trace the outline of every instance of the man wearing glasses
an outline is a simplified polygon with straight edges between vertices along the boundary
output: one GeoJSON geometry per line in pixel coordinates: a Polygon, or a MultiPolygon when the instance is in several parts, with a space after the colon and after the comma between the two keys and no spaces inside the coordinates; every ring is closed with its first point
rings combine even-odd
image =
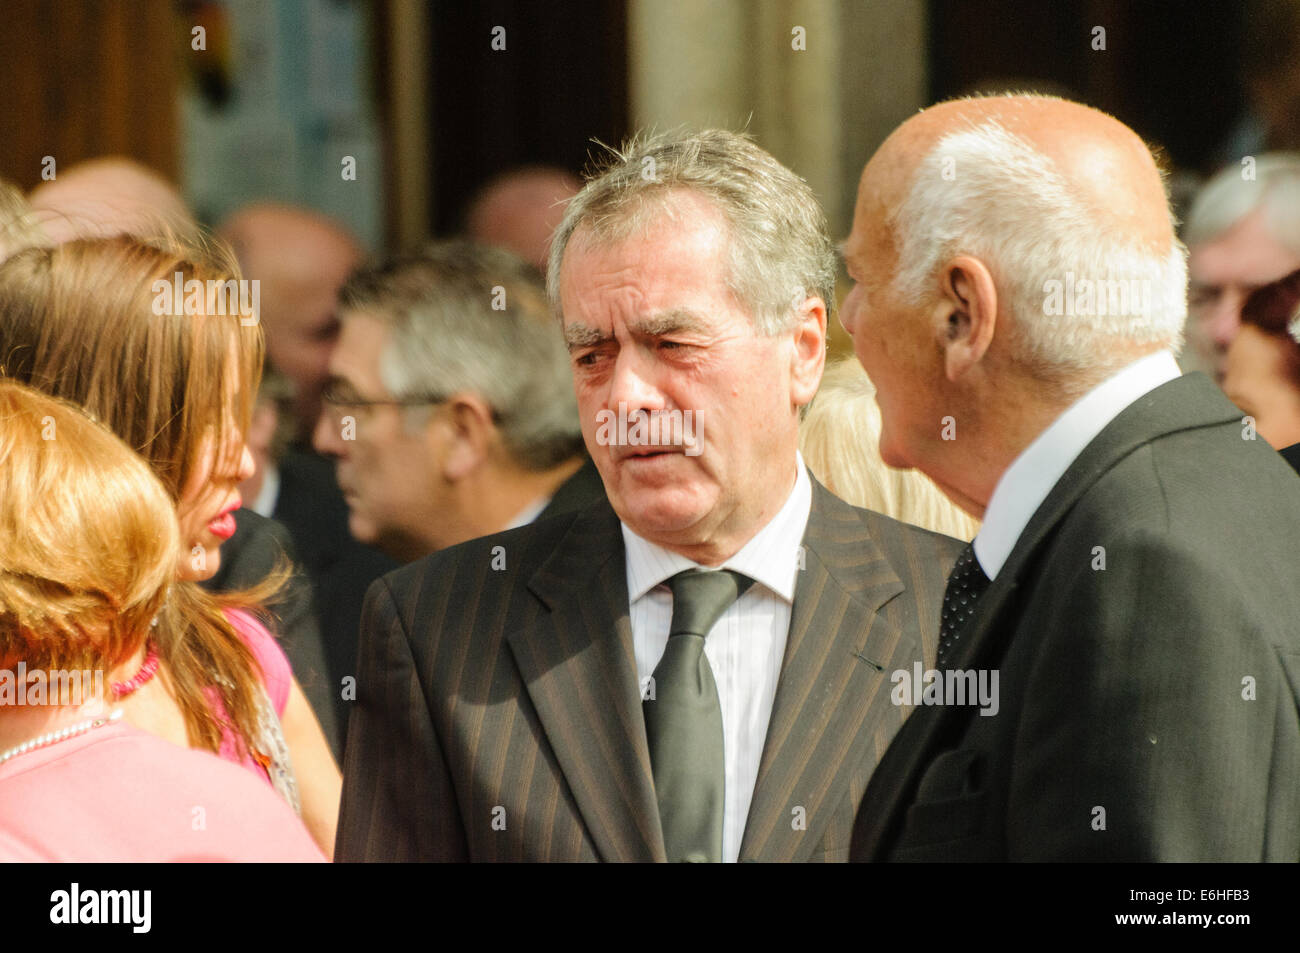
{"type": "Polygon", "coordinates": [[[581,507],[603,493],[598,475],[586,456],[564,345],[549,320],[544,287],[535,270],[505,251],[461,241],[434,244],[420,252],[356,272],[340,292],[341,335],[330,361],[331,377],[324,394],[325,409],[314,433],[315,448],[335,459],[339,484],[350,510],[349,527],[354,537],[405,563],[458,543],[581,507]]]}

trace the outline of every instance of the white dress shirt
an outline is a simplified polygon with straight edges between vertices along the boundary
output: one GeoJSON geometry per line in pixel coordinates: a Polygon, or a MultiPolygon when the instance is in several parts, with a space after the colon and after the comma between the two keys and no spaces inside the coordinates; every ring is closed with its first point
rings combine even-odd
{"type": "Polygon", "coordinates": [[[280,489],[280,479],[278,468],[272,463],[268,463],[264,470],[262,484],[256,499],[248,507],[260,515],[272,519],[280,489]]]}
{"type": "MultiPolygon", "coordinates": [[[[801,454],[793,487],[780,511],[734,555],[717,568],[734,570],[756,581],[722,616],[706,638],[705,653],[715,678],[723,720],[725,776],[722,858],[728,862],[736,862],[757,777],[786,645],[799,566],[799,554],[810,513],[812,489],[801,454]]],[[[663,582],[680,571],[700,567],[692,561],[646,540],[623,524],[631,624],[639,681],[644,686],[665,652],[672,615],[672,593],[663,582]]]]}
{"type": "Polygon", "coordinates": [[[1017,457],[1000,478],[989,501],[981,528],[973,542],[975,556],[987,576],[993,580],[1001,570],[1031,518],[1059,480],[1094,438],[1124,410],[1150,391],[1180,376],[1181,372],[1171,352],[1163,350],[1139,359],[1088,392],[1061,415],[1017,457]]]}

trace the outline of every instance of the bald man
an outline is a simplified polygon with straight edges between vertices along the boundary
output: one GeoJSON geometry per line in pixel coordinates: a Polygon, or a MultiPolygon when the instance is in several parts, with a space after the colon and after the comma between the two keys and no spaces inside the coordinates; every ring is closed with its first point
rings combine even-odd
{"type": "Polygon", "coordinates": [[[1174,359],[1184,320],[1185,264],[1158,169],[1141,140],[1120,122],[1082,105],[1043,97],[997,97],[943,103],[912,118],[889,137],[862,173],[852,233],[843,250],[855,286],[841,312],[859,358],[877,385],[883,420],[880,449],[888,464],[921,469],[984,523],[949,578],[934,672],[894,673],[896,702],[915,706],[870,782],[855,828],[853,856],[861,860],[955,860],[1294,861],[1300,858],[1300,598],[1300,481],[1269,446],[1243,429],[1242,416],[1203,374],[1181,376],[1174,359]]]}
{"type": "Polygon", "coordinates": [[[217,233],[232,244],[246,277],[261,281],[261,315],[269,360],[293,385],[296,441],[307,448],[321,408],[321,394],[327,380],[330,354],[338,336],[337,293],[353,269],[364,259],[364,249],[344,226],[311,210],[276,204],[255,204],[240,209],[218,226],[217,233]]]}
{"type": "Polygon", "coordinates": [[[158,172],[134,160],[121,156],[106,156],[75,164],[34,188],[28,198],[34,219],[54,243],[60,243],[78,237],[98,237],[127,233],[148,236],[173,234],[192,239],[196,228],[190,211],[176,187],[158,172]]]}
{"type": "Polygon", "coordinates": [[[548,166],[526,166],[506,172],[489,182],[471,202],[466,217],[466,234],[477,241],[506,249],[534,265],[544,274],[547,269],[551,236],[563,218],[566,202],[581,188],[582,182],[566,170],[548,166]]]}

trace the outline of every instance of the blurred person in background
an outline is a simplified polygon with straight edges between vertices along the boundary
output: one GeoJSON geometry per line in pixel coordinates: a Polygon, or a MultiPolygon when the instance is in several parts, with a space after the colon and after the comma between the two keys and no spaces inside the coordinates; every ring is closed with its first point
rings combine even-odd
{"type": "Polygon", "coordinates": [[[339,222],[305,208],[259,202],[236,211],[219,226],[218,233],[231,243],[244,274],[260,283],[260,316],[267,344],[269,392],[258,396],[257,437],[267,436],[265,450],[256,456],[254,474],[240,487],[249,506],[287,527],[302,567],[312,583],[323,645],[327,702],[333,709],[340,757],[346,738],[351,693],[343,691],[344,679],[354,676],[355,648],[364,593],[372,581],[398,565],[382,553],[354,540],[348,530],[348,510],[336,480],[332,461],[316,453],[309,444],[321,407],[321,395],[339,334],[338,293],[348,275],[362,262],[364,252],[358,240],[339,222]]]}
{"type": "Polygon", "coordinates": [[[0,619],[0,862],[321,861],[321,851],[288,804],[248,772],[211,754],[172,744],[124,719],[118,703],[136,686],[151,654],[156,620],[165,610],[183,554],[175,504],[145,461],[78,407],[0,377],[0,619]]]}
{"type": "Polygon", "coordinates": [[[332,358],[327,407],[316,432],[316,448],[335,459],[354,537],[406,562],[464,541],[576,509],[604,496],[599,476],[585,452],[565,346],[549,315],[542,278],[530,265],[505,250],[458,240],[433,244],[417,254],[399,257],[354,275],[341,292],[342,336],[332,358]]]}
{"type": "Polygon", "coordinates": [[[196,228],[192,213],[173,184],[158,172],[134,160],[121,156],[109,156],[84,161],[71,166],[33,188],[29,200],[35,219],[52,241],[61,242],[76,237],[104,237],[119,234],[163,235],[174,234],[193,241],[196,228]]]}
{"type": "Polygon", "coordinates": [[[0,374],[83,406],[147,460],[173,499],[183,538],[177,576],[150,643],[150,650],[122,704],[128,721],[179,745],[214,751],[272,785],[301,814],[324,853],[332,851],[341,780],[329,747],[280,647],[257,617],[262,605],[283,583],[284,571],[243,592],[213,595],[198,584],[216,574],[223,561],[222,546],[236,532],[237,488],[253,465],[244,441],[263,354],[260,328],[234,299],[227,299],[214,314],[206,303],[187,314],[178,300],[165,307],[156,290],[174,279],[237,286],[237,265],[220,259],[217,247],[201,253],[181,247],[165,248],[123,235],[114,238],[76,239],[51,248],[29,248],[10,257],[0,268],[0,374]]]}
{"type": "Polygon", "coordinates": [[[563,218],[565,204],[582,186],[581,180],[566,170],[550,166],[525,166],[507,171],[489,181],[476,195],[469,205],[466,214],[466,235],[473,240],[511,251],[543,273],[546,268],[552,234],[563,218]]]}
{"type": "Polygon", "coordinates": [[[244,275],[261,283],[261,314],[269,362],[293,384],[294,443],[309,450],[311,435],[321,410],[321,394],[328,377],[329,358],[339,334],[337,299],[339,291],[350,273],[363,261],[364,251],[357,239],[339,223],[310,209],[260,202],[237,210],[216,228],[217,235],[231,244],[244,275]]]}
{"type": "Polygon", "coordinates": [[[1245,164],[1234,162],[1210,179],[1197,194],[1189,211],[1182,237],[1189,250],[1189,272],[1187,346],[1181,359],[1188,370],[1204,370],[1222,385],[1227,351],[1241,325],[1241,307],[1252,290],[1279,279],[1300,267],[1300,153],[1277,153],[1251,157],[1245,164]]]}
{"type": "Polygon", "coordinates": [[[1300,347],[1296,335],[1300,334],[1300,270],[1251,293],[1242,309],[1242,324],[1228,351],[1224,392],[1244,413],[1253,417],[1255,431],[1300,472],[1300,347]]]}
{"type": "Polygon", "coordinates": [[[895,519],[969,542],[979,529],[979,521],[959,508],[927,477],[915,469],[899,470],[885,465],[878,450],[881,422],[879,408],[875,401],[875,388],[857,360],[849,358],[827,366],[816,396],[806,410],[800,425],[800,450],[811,471],[831,492],[852,505],[878,512],[895,519]]]}

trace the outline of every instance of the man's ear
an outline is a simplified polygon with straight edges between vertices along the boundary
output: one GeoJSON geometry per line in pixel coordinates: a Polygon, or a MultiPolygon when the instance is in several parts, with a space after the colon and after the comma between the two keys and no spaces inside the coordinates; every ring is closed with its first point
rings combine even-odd
{"type": "Polygon", "coordinates": [[[990,271],[979,259],[968,256],[959,256],[949,261],[940,274],[940,342],[944,351],[945,373],[948,380],[954,382],[961,378],[985,356],[995,333],[998,302],[996,289],[990,271]]]}
{"type": "Polygon", "coordinates": [[[446,429],[446,451],[442,463],[443,475],[449,482],[462,480],[483,466],[497,437],[497,431],[491,408],[475,393],[453,395],[442,409],[443,425],[446,429]]]}
{"type": "Polygon", "coordinates": [[[791,397],[793,405],[801,407],[809,403],[816,394],[824,368],[827,343],[827,307],[819,296],[812,296],[805,299],[797,308],[792,331],[791,397]]]}

